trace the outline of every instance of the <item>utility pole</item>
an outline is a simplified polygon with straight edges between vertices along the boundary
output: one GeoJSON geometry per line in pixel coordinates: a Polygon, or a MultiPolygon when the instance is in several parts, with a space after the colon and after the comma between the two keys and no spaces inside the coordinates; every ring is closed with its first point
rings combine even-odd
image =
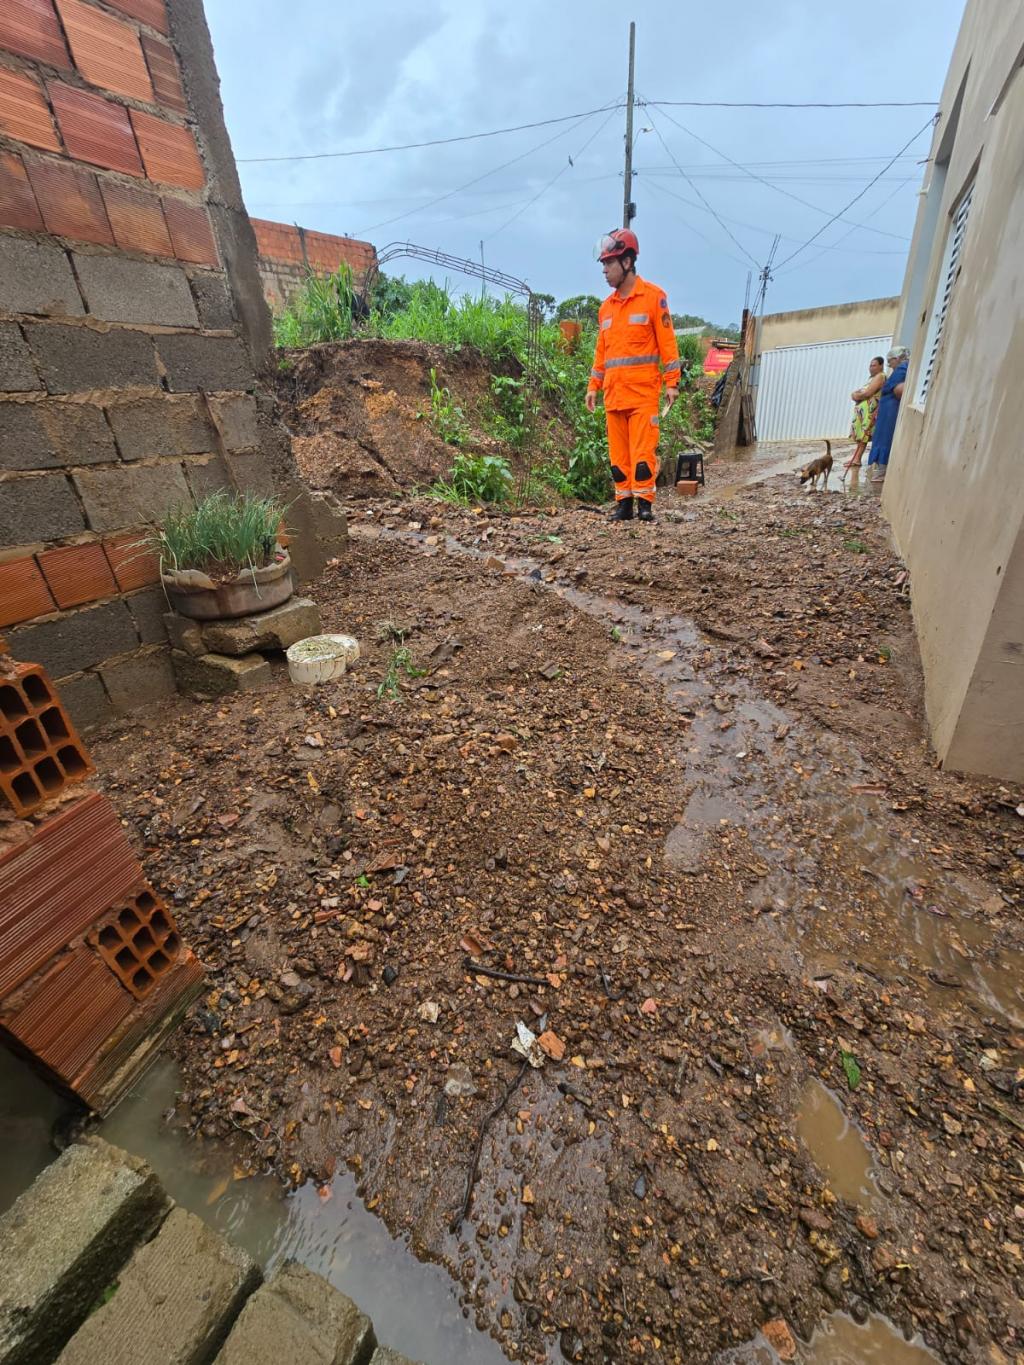
{"type": "Polygon", "coordinates": [[[635,22],[631,22],[629,32],[629,57],[625,144],[623,227],[628,228],[635,213],[635,206],[632,201],[632,161],[633,139],[634,83],[635,40],[635,22]]]}
{"type": "Polygon", "coordinates": [[[480,254],[481,272],[482,285],[481,286],[481,302],[486,298],[486,279],[484,257],[484,242],[482,238],[479,243],[480,254]]]}

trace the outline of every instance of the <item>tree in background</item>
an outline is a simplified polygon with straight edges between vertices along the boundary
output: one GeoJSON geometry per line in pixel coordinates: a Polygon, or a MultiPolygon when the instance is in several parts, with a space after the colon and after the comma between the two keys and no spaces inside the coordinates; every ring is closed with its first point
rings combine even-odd
{"type": "Polygon", "coordinates": [[[596,329],[601,300],[592,295],[578,295],[566,299],[558,304],[555,314],[555,321],[576,321],[596,329]]]}
{"type": "Polygon", "coordinates": [[[540,308],[542,321],[548,321],[556,305],[556,301],[554,295],[546,293],[534,293],[533,298],[540,308]]]}

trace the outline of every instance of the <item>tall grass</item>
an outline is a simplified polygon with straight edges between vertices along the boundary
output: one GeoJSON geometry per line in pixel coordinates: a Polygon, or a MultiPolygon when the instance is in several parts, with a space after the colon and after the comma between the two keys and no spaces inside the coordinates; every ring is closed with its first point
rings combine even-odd
{"type": "Polygon", "coordinates": [[[212,574],[235,573],[247,568],[259,568],[272,561],[279,524],[286,509],[274,499],[217,491],[202,498],[196,506],[180,505],[166,514],[162,525],[146,538],[147,546],[158,554],[164,566],[174,570],[196,569],[212,574]]]}
{"type": "Polygon", "coordinates": [[[274,317],[274,340],[279,347],[296,347],[347,339],[353,335],[356,294],[351,268],[344,262],[335,273],[325,277],[310,273],[285,310],[274,317]]]}
{"type": "MultiPolygon", "coordinates": [[[[528,320],[525,307],[508,296],[501,300],[464,295],[454,299],[449,290],[431,281],[412,283],[406,305],[386,313],[375,308],[371,313],[369,328],[377,335],[391,339],[412,339],[453,348],[472,347],[493,364],[524,363],[528,344],[528,320]]],[[[547,339],[553,346],[556,329],[549,327],[542,330],[550,334],[547,339]]]]}

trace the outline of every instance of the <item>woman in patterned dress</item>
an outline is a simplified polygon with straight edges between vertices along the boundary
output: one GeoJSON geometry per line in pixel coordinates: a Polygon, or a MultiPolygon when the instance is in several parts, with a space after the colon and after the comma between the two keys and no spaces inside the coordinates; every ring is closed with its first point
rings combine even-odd
{"type": "Polygon", "coordinates": [[[884,362],[881,356],[871,359],[869,366],[869,380],[863,387],[853,391],[851,397],[855,404],[850,436],[857,444],[852,456],[844,467],[844,471],[861,466],[862,456],[873,436],[880,392],[884,383],[884,362]]]}

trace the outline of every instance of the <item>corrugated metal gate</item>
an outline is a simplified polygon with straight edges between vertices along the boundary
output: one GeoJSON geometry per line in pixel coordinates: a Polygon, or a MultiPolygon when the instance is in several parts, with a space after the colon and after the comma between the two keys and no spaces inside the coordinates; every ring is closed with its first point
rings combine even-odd
{"type": "Polygon", "coordinates": [[[756,405],[757,434],[760,441],[773,441],[847,437],[850,428],[852,408],[850,393],[865,383],[869,376],[868,366],[872,357],[885,355],[891,344],[891,336],[880,336],[807,345],[781,347],[763,352],[760,359],[756,405]]]}

